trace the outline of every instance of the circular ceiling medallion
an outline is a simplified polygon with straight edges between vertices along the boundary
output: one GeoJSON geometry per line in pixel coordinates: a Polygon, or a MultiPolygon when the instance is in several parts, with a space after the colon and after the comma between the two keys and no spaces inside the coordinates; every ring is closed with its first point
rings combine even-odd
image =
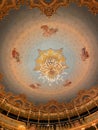
{"type": "Polygon", "coordinates": [[[49,49],[47,50],[45,50],[41,51],[43,50],[38,50],[39,52],[39,56],[36,60],[36,65],[34,70],[39,72],[40,73],[41,73],[39,78],[42,78],[43,80],[47,79],[49,82],[51,86],[52,81],[53,82],[58,82],[58,80],[62,80],[63,76],[62,78],[62,75],[64,71],[67,67],[65,63],[66,61],[66,60],[62,53],[62,49],[57,50],[49,49]]]}

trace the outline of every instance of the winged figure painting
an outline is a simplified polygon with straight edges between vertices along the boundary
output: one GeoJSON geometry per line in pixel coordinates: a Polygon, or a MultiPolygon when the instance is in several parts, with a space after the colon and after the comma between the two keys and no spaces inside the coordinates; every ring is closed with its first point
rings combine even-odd
{"type": "Polygon", "coordinates": [[[50,28],[46,25],[42,25],[41,28],[42,30],[43,28],[43,35],[44,37],[48,37],[56,33],[57,31],[58,33],[58,29],[56,28],[50,28]]]}

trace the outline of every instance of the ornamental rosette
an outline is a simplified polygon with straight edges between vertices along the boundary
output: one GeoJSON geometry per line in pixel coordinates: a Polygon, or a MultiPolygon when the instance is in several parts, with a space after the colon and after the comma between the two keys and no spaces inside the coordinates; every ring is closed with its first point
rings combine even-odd
{"type": "Polygon", "coordinates": [[[36,60],[36,65],[34,70],[37,71],[38,71],[45,77],[49,80],[52,81],[52,80],[54,81],[57,77],[59,75],[67,68],[66,62],[66,58],[64,57],[63,52],[62,54],[63,49],[56,50],[50,49],[46,50],[37,50],[39,51],[39,55],[37,59],[36,60]]]}

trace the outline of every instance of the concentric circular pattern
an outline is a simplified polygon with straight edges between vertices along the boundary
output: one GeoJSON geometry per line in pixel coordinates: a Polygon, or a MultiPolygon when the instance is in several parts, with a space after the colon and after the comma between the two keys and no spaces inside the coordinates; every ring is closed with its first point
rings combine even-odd
{"type": "Polygon", "coordinates": [[[97,77],[98,71],[97,69],[98,65],[98,58],[97,60],[98,53],[97,48],[98,50],[98,40],[97,36],[98,30],[97,32],[95,28],[96,20],[98,17],[92,16],[86,11],[87,16],[88,17],[84,19],[82,9],[78,12],[73,8],[69,8],[67,11],[62,8],[52,17],[48,18],[42,15],[36,9],[31,11],[22,7],[21,10],[17,12],[12,13],[8,16],[8,20],[6,21],[3,20],[0,24],[0,37],[1,41],[0,46],[0,71],[3,75],[3,79],[2,83],[5,87],[7,91],[10,91],[17,94],[24,93],[28,98],[30,100],[36,103],[45,102],[53,99],[60,101],[68,101],[75,97],[78,91],[82,89],[87,89],[93,86],[97,85],[98,81],[97,77]],[[65,70],[63,75],[62,73],[57,81],[50,84],[48,80],[41,75],[34,69],[36,65],[36,60],[39,55],[38,49],[43,51],[50,49],[55,50],[59,50],[61,47],[63,55],[66,59],[66,65],[68,66],[65,70]],[[92,22],[88,20],[92,18],[92,22]]]}

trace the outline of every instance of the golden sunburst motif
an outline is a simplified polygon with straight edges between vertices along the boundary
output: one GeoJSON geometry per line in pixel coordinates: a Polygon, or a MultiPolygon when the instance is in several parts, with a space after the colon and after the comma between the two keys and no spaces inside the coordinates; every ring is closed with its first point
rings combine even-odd
{"type": "Polygon", "coordinates": [[[50,49],[46,50],[38,50],[39,54],[38,58],[36,60],[36,65],[34,70],[39,72],[43,75],[40,75],[46,78],[51,82],[53,82],[60,77],[60,76],[67,67],[66,63],[66,59],[63,54],[63,49],[56,50],[50,49]]]}

